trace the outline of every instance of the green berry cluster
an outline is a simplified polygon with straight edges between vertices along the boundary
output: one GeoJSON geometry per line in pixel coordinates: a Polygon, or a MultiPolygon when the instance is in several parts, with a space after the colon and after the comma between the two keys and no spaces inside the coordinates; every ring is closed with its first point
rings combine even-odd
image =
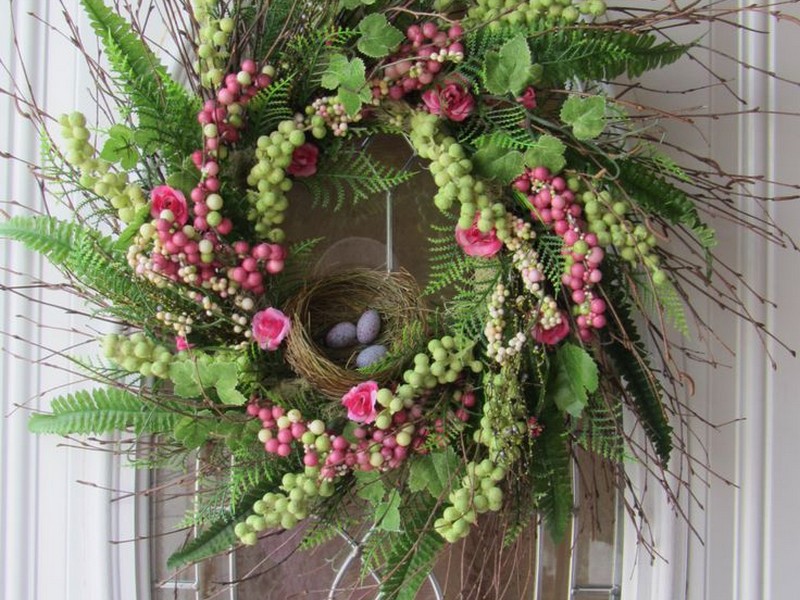
{"type": "Polygon", "coordinates": [[[234,531],[241,542],[246,545],[254,545],[257,541],[257,533],[272,528],[290,529],[309,516],[312,505],[318,498],[327,498],[334,494],[335,488],[332,482],[319,478],[319,469],[315,467],[307,467],[305,473],[287,473],[283,476],[281,488],[285,493],[269,492],[253,504],[254,514],[236,525],[234,531]]]}
{"type": "Polygon", "coordinates": [[[584,0],[575,4],[572,0],[477,0],[473,7],[468,10],[466,24],[487,24],[490,29],[498,29],[507,25],[515,26],[535,23],[539,21],[557,21],[568,24],[576,23],[581,14],[597,17],[606,13],[606,5],[604,0],[584,0]]]}
{"type": "Polygon", "coordinates": [[[102,339],[102,346],[105,356],[125,370],[132,373],[137,372],[146,377],[151,376],[162,378],[167,378],[174,355],[165,347],[153,341],[143,333],[138,332],[128,336],[117,334],[109,334],[102,339]]]}
{"type": "Polygon", "coordinates": [[[85,116],[77,111],[69,115],[62,115],[59,120],[62,136],[66,141],[66,161],[81,171],[80,184],[87,189],[92,189],[95,194],[108,200],[117,211],[121,221],[128,223],[133,221],[138,210],[148,203],[141,188],[137,185],[128,183],[127,174],[111,172],[111,163],[96,157],[96,150],[89,141],[90,132],[86,125],[85,116]]]}
{"type": "Polygon", "coordinates": [[[256,157],[258,161],[252,168],[247,179],[248,185],[256,190],[249,193],[251,207],[248,213],[248,218],[255,223],[255,229],[263,238],[276,243],[281,243],[286,238],[283,230],[278,227],[285,219],[284,213],[288,206],[286,194],[292,187],[292,180],[286,177],[286,169],[290,166],[294,150],[305,143],[306,135],[295,120],[285,120],[280,123],[277,130],[266,136],[259,137],[257,142],[256,157]]]}
{"type": "Polygon", "coordinates": [[[518,354],[503,364],[500,372],[493,374],[487,373],[484,379],[484,392],[483,415],[480,422],[480,429],[474,433],[475,441],[482,444],[488,448],[490,461],[507,467],[519,458],[528,432],[526,420],[525,405],[520,383],[516,375],[519,371],[520,355],[518,354]]]}
{"type": "Polygon", "coordinates": [[[651,271],[653,282],[657,285],[662,284],[668,279],[660,267],[660,259],[655,250],[657,243],[656,238],[643,223],[635,223],[630,219],[631,209],[630,204],[622,199],[615,199],[609,190],[593,191],[589,190],[579,196],[584,206],[583,212],[590,231],[596,234],[600,246],[607,247],[613,244],[621,258],[632,265],[643,264],[651,271]]]}
{"type": "Polygon", "coordinates": [[[506,209],[502,203],[493,203],[488,189],[484,182],[472,176],[473,165],[464,148],[454,138],[443,136],[439,130],[439,119],[434,115],[418,112],[411,117],[411,141],[420,156],[430,160],[430,170],[438,189],[434,199],[435,206],[444,212],[449,211],[456,200],[460,203],[460,214],[458,226],[463,229],[470,229],[477,214],[479,231],[486,233],[496,228],[498,238],[503,239],[507,231],[506,209]]]}
{"type": "Polygon", "coordinates": [[[474,343],[461,338],[448,335],[428,342],[428,352],[416,354],[413,361],[413,367],[405,371],[403,375],[404,383],[398,386],[394,394],[389,388],[380,388],[377,393],[377,403],[384,408],[377,416],[375,423],[379,429],[388,429],[392,423],[392,415],[404,409],[412,408],[415,399],[421,392],[456,381],[461,373],[467,368],[478,374],[483,368],[481,361],[475,359],[473,352],[474,343]]]}
{"type": "MultiPolygon", "coordinates": [[[[468,341],[460,337],[454,337],[447,335],[439,339],[431,339],[428,344],[428,352],[415,355],[413,368],[406,370],[403,375],[404,382],[415,393],[425,389],[431,389],[437,386],[455,382],[463,370],[469,368],[476,373],[481,371],[483,367],[482,363],[474,358],[473,353],[474,342],[468,341]]],[[[398,394],[402,397],[406,390],[402,384],[398,390],[398,394]]]]}
{"type": "Polygon", "coordinates": [[[214,0],[194,0],[193,5],[195,17],[200,26],[198,40],[198,61],[195,65],[195,69],[200,76],[202,85],[207,88],[215,88],[221,84],[225,75],[225,70],[230,54],[227,48],[228,43],[235,26],[235,21],[229,17],[218,19],[213,16],[218,9],[218,2],[214,0]]]}
{"type": "Polygon", "coordinates": [[[471,462],[467,463],[467,474],[462,478],[461,487],[451,492],[449,498],[451,505],[444,509],[442,517],[437,519],[434,524],[434,529],[450,543],[454,543],[468,535],[470,527],[477,520],[477,515],[490,511],[496,512],[502,508],[503,491],[496,485],[505,478],[505,470],[487,458],[479,463],[471,462]]]}

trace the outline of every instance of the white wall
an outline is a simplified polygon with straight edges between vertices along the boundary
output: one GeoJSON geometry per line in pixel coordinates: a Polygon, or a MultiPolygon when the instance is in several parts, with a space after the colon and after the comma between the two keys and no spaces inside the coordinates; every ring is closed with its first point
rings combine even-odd
{"type": "MultiPolygon", "coordinates": [[[[60,386],[81,384],[79,378],[47,365],[69,366],[51,354],[48,349],[62,350],[87,339],[69,332],[72,328],[86,329],[86,320],[57,308],[44,307],[21,296],[0,291],[0,328],[3,332],[0,372],[3,394],[3,409],[0,421],[0,565],[0,599],[19,600],[143,598],[130,583],[122,590],[117,572],[134,568],[133,544],[116,545],[109,542],[132,536],[134,523],[131,500],[111,502],[119,494],[111,489],[133,489],[131,470],[122,470],[109,453],[88,452],[70,447],[80,445],[51,436],[32,436],[25,427],[29,411],[48,408],[39,394],[60,386]]],[[[24,61],[32,89],[44,109],[54,115],[90,106],[88,74],[74,47],[64,38],[27,15],[32,11],[43,19],[63,27],[58,1],[23,0],[2,5],[0,23],[0,56],[11,72],[0,74],[0,88],[11,89],[11,78],[22,86],[21,93],[29,95],[24,83],[24,61]],[[15,54],[11,15],[16,23],[17,41],[22,60],[15,54]]],[[[39,160],[38,133],[15,112],[13,102],[4,95],[0,97],[0,148],[30,162],[39,160]]],[[[38,276],[57,283],[60,276],[17,244],[0,241],[0,280],[4,286],[23,284],[38,276]]],[[[40,193],[25,164],[1,160],[0,165],[0,201],[15,200],[38,211],[44,209],[40,193]]],[[[33,290],[25,293],[59,307],[82,308],[71,296],[51,290],[33,290]]],[[[72,15],[81,15],[76,0],[64,2],[72,15]]],[[[0,209],[12,214],[22,214],[23,208],[1,204],[0,209]]],[[[75,354],[92,355],[91,345],[73,350],[75,354]]]]}
{"type": "MultiPolygon", "coordinates": [[[[648,567],[640,552],[638,568],[633,568],[635,556],[627,545],[627,598],[711,600],[798,599],[796,543],[800,536],[800,523],[796,508],[800,485],[798,420],[800,408],[795,396],[800,380],[797,361],[774,340],[761,340],[754,329],[708,301],[695,300],[720,337],[736,351],[735,358],[716,348],[715,355],[723,365],[716,369],[694,364],[689,371],[697,387],[689,406],[716,428],[697,421],[691,448],[701,460],[706,455],[718,477],[699,470],[693,479],[697,503],[683,497],[698,535],[694,535],[650,492],[650,507],[662,529],[662,546],[666,560],[648,567]],[[777,370],[772,368],[764,346],[777,363],[777,370]]],[[[767,180],[800,183],[797,158],[800,147],[800,118],[764,113],[799,110],[798,86],[774,81],[765,73],[739,67],[719,54],[706,53],[716,72],[724,74],[734,90],[750,100],[747,109],[760,107],[761,113],[697,122],[697,127],[709,142],[707,147],[683,129],[677,133],[686,146],[715,157],[726,169],[745,174],[765,174],[767,180]]],[[[800,320],[794,309],[800,292],[797,274],[798,253],[769,245],[753,233],[734,228],[723,220],[717,220],[721,256],[756,288],[777,304],[775,308],[738,286],[753,318],[763,322],[794,350],[800,348],[800,320]]],[[[703,40],[714,48],[790,79],[799,80],[797,27],[788,20],[773,24],[762,14],[752,13],[742,19],[750,28],[770,31],[768,36],[715,26],[703,40]]],[[[800,238],[800,204],[774,201],[765,214],[796,238],[800,238]]],[[[721,86],[690,97],[717,112],[741,110],[721,86]]],[[[689,67],[687,81],[671,81],[681,87],[711,82],[711,77],[689,67]]],[[[755,186],[755,192],[771,197],[794,192],[764,183],[755,186]]],[[[798,17],[797,6],[782,7],[798,17]]],[[[740,200],[739,206],[753,206],[752,201],[740,200]]]]}

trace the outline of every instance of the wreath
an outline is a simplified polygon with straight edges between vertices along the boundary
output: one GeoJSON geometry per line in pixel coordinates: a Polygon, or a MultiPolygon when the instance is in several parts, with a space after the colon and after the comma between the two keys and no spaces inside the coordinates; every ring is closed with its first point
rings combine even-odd
{"type": "MultiPolygon", "coordinates": [[[[374,559],[385,597],[413,598],[444,544],[458,542],[495,512],[510,544],[538,514],[556,541],[565,535],[573,507],[572,456],[585,451],[602,459],[622,487],[629,460],[656,465],[668,493],[670,454],[683,446],[682,378],[672,356],[686,350],[666,330],[689,331],[684,305],[693,286],[721,289],[713,277],[715,234],[702,218],[709,205],[730,203],[727,178],[695,166],[683,168],[665,152],[657,114],[614,93],[608,82],[666,66],[693,52],[658,32],[667,12],[606,14],[604,1],[377,1],[373,0],[240,2],[195,0],[189,14],[181,2],[166,2],[184,17],[170,23],[191,85],[184,87],[159,60],[142,31],[100,0],[81,0],[114,76],[106,98],[119,108],[117,122],[94,130],[80,112],[61,117],[59,136],[41,114],[45,154],[39,173],[53,193],[68,198],[73,217],[15,216],[0,225],[0,235],[21,241],[63,270],[97,314],[121,326],[101,340],[104,360],[73,359],[103,386],[54,399],[51,413],[30,416],[31,431],[67,435],[128,431],[151,440],[138,463],[153,466],[202,456],[213,492],[201,493],[189,519],[201,531],[168,561],[175,568],[304,522],[308,547],[356,521],[370,526],[384,551],[374,559]],[[426,282],[398,269],[314,270],[320,239],[292,239],[282,227],[292,219],[350,219],[414,177],[431,177],[437,193],[415,201],[438,208],[439,222],[425,223],[430,267],[426,282]],[[363,143],[374,136],[395,136],[421,160],[419,172],[382,163],[363,143]],[[312,217],[290,211],[299,187],[314,200],[312,217]],[[668,239],[680,239],[690,256],[672,254],[668,239]],[[647,435],[644,444],[631,437],[637,428],[647,435]]],[[[782,231],[766,224],[771,240],[786,240],[782,231]]],[[[688,8],[682,19],[704,14],[688,8]]]]}

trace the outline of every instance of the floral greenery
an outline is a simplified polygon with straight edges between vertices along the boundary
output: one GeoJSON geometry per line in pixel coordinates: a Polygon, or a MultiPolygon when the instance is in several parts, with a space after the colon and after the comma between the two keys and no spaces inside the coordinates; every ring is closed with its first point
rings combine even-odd
{"type": "MultiPolygon", "coordinates": [[[[225,551],[238,540],[252,546],[266,529],[289,528],[314,515],[301,547],[312,547],[359,520],[372,528],[364,549],[364,569],[380,575],[382,598],[413,598],[444,545],[466,536],[485,511],[498,512],[510,545],[538,512],[555,540],[565,536],[576,502],[571,473],[575,453],[585,450],[605,461],[623,487],[626,461],[656,462],[666,483],[674,447],[683,451],[684,418],[674,386],[678,376],[668,358],[648,350],[648,335],[667,344],[666,320],[686,336],[690,330],[682,303],[689,275],[708,286],[716,237],[701,216],[710,195],[727,193],[717,174],[685,169],[658,150],[659,134],[632,114],[641,109],[612,96],[603,85],[620,75],[634,78],[690,55],[693,45],[676,44],[659,32],[659,16],[610,18],[601,1],[555,3],[547,17],[532,3],[520,2],[500,15],[485,2],[273,1],[267,9],[212,0],[195,0],[190,30],[172,21],[174,39],[192,85],[187,90],[171,77],[141,31],[100,0],[81,0],[108,60],[118,121],[99,134],[104,141],[98,153],[83,114],[64,115],[60,144],[41,120],[46,162],[39,174],[73,210],[74,221],[19,215],[0,224],[0,234],[37,251],[67,275],[75,292],[128,331],[102,340],[109,364],[88,372],[107,387],[55,398],[50,415],[32,415],[31,431],[67,435],[131,431],[136,437],[159,434],[143,467],[203,454],[208,485],[187,520],[202,532],[168,560],[175,568],[225,551]],[[409,142],[438,186],[433,202],[444,216],[429,228],[430,275],[424,294],[430,310],[413,312],[385,362],[358,370],[343,362],[358,384],[339,402],[286,362],[284,338],[300,328],[281,312],[305,293],[316,240],[289,240],[281,227],[295,183],[305,187],[325,218],[346,219],[418,174],[382,164],[369,154],[366,138],[387,133],[409,142]],[[658,243],[669,232],[680,233],[700,262],[688,268],[658,243]],[[627,410],[648,438],[647,446],[633,440],[622,420],[627,410]],[[404,374],[380,389],[369,374],[383,368],[404,374]]],[[[785,244],[784,232],[769,227],[765,236],[785,244]]],[[[313,340],[303,352],[326,352],[313,340]]]]}

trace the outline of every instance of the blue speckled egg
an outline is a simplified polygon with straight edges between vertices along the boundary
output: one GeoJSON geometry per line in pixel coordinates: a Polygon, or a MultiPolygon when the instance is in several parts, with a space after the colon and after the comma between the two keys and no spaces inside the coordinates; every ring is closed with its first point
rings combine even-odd
{"type": "Polygon", "coordinates": [[[367,347],[358,354],[356,358],[356,366],[359,368],[367,367],[377,362],[387,354],[387,348],[383,345],[373,345],[367,347]]]}
{"type": "Polygon", "coordinates": [[[381,329],[381,319],[378,311],[371,309],[364,312],[359,319],[356,328],[358,342],[362,344],[369,344],[376,340],[380,333],[381,329]]]}
{"type": "Polygon", "coordinates": [[[353,323],[347,322],[342,322],[333,326],[326,335],[325,340],[326,345],[331,348],[345,348],[355,344],[357,338],[356,327],[353,323]]]}

